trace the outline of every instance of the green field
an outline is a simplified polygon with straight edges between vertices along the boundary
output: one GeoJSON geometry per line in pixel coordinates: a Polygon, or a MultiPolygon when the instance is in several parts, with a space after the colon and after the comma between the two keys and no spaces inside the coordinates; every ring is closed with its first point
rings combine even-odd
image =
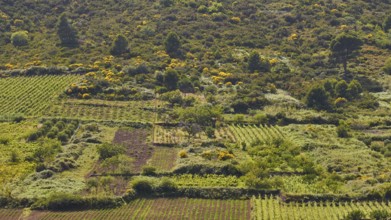
{"type": "Polygon", "coordinates": [[[8,115],[21,114],[27,116],[42,116],[47,112],[44,112],[55,100],[71,83],[79,80],[82,77],[78,75],[60,75],[56,76],[48,75],[46,76],[18,77],[0,78],[0,116],[8,115]]]}

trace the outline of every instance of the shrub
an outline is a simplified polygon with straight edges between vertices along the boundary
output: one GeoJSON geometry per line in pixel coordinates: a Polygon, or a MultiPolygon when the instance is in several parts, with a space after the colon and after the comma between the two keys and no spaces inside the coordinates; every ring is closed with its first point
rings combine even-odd
{"type": "Polygon", "coordinates": [[[389,57],[385,63],[384,68],[383,66],[383,71],[387,74],[391,75],[391,56],[390,59],[389,57]]]}
{"type": "Polygon", "coordinates": [[[385,210],[375,210],[370,213],[370,214],[371,219],[380,220],[385,220],[389,219],[390,215],[391,217],[390,213],[385,210]]]}
{"type": "Polygon", "coordinates": [[[365,218],[365,214],[360,210],[356,210],[349,212],[344,218],[344,220],[360,220],[364,218],[365,218]]]}
{"type": "Polygon", "coordinates": [[[150,194],[154,192],[154,188],[152,180],[144,178],[140,178],[133,180],[131,183],[132,187],[135,191],[136,193],[141,195],[150,194]]]}
{"type": "Polygon", "coordinates": [[[344,122],[339,122],[339,125],[337,127],[337,133],[338,137],[343,138],[349,137],[349,133],[350,129],[349,125],[344,122]]]}
{"type": "Polygon", "coordinates": [[[13,33],[11,36],[11,41],[14,46],[24,46],[28,44],[28,32],[26,31],[20,31],[13,33]]]}
{"type": "Polygon", "coordinates": [[[323,86],[316,86],[312,88],[311,88],[306,97],[306,103],[308,107],[317,109],[318,110],[326,110],[330,108],[329,97],[328,93],[325,90],[323,86]]]}
{"type": "Polygon", "coordinates": [[[156,190],[159,192],[168,193],[176,192],[178,189],[178,187],[176,183],[168,178],[163,178],[158,186],[156,190]]]}
{"type": "Polygon", "coordinates": [[[121,145],[117,145],[106,143],[99,145],[97,148],[99,154],[99,158],[100,160],[104,160],[111,157],[124,153],[125,151],[124,147],[121,145]]]}
{"type": "Polygon", "coordinates": [[[116,56],[129,52],[128,45],[128,41],[125,36],[121,35],[118,35],[112,45],[111,50],[110,48],[110,53],[115,56],[116,56]]]}
{"type": "Polygon", "coordinates": [[[156,168],[152,166],[145,166],[144,168],[143,166],[142,175],[148,176],[151,176],[156,175],[156,168]]]}
{"type": "Polygon", "coordinates": [[[181,150],[179,153],[179,157],[182,158],[187,158],[188,156],[187,151],[185,150],[181,150]]]}

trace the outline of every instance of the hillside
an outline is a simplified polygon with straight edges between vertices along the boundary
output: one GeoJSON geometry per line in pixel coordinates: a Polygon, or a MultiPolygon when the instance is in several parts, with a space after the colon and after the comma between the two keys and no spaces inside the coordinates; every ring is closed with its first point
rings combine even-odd
{"type": "Polygon", "coordinates": [[[15,209],[0,210],[0,216],[55,219],[61,210],[84,212],[64,212],[62,217],[82,215],[100,219],[107,214],[120,218],[132,209],[134,218],[182,219],[188,217],[207,219],[289,219],[288,212],[300,212],[292,219],[314,219],[326,209],[335,210],[336,215],[328,215],[327,219],[340,219],[360,210],[363,218],[370,218],[375,211],[390,212],[391,184],[391,4],[389,0],[367,1],[333,0],[261,1],[151,0],[147,1],[131,0],[0,0],[0,207],[15,209]],[[170,197],[169,213],[165,212],[162,198],[170,197]],[[176,212],[182,205],[193,211],[176,212]],[[239,205],[229,213],[224,213],[224,207],[233,207],[239,205]],[[118,207],[110,212],[102,209],[118,207]],[[215,215],[207,215],[213,207],[215,215]]]}

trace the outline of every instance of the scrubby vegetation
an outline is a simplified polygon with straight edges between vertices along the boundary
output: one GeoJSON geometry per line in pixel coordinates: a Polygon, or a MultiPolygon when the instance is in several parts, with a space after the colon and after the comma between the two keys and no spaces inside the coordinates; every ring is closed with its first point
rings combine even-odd
{"type": "MultiPolygon", "coordinates": [[[[391,7],[388,1],[337,1],[333,0],[279,1],[272,0],[206,1],[202,0],[116,1],[89,0],[83,1],[14,1],[2,1],[0,12],[0,134],[0,207],[32,208],[41,210],[9,210],[9,216],[19,215],[23,219],[36,216],[78,218],[80,213],[67,212],[73,209],[101,209],[122,206],[109,214],[119,219],[129,212],[136,219],[150,218],[169,219],[195,216],[204,219],[322,219],[383,219],[389,217],[391,192],[391,85],[391,7]],[[175,212],[187,208],[195,212],[175,212]],[[158,197],[179,197],[171,200],[158,197]],[[169,214],[163,211],[172,208],[169,214]]],[[[90,210],[91,218],[102,218],[104,210],[90,210]]],[[[0,210],[0,219],[6,211],[0,210]]]]}

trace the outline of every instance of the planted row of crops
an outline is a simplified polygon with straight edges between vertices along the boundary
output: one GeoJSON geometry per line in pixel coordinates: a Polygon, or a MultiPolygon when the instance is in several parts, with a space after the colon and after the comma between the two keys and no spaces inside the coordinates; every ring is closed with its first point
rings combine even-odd
{"type": "Polygon", "coordinates": [[[204,176],[189,174],[185,174],[181,175],[176,175],[171,177],[172,179],[178,186],[183,187],[242,187],[245,185],[244,184],[240,179],[235,176],[228,176],[212,174],[204,175],[204,176]]]}
{"type": "Polygon", "coordinates": [[[172,128],[168,128],[161,126],[154,126],[154,132],[153,141],[155,144],[172,145],[177,145],[186,141],[186,135],[180,130],[181,129],[176,127],[172,128]]]}
{"type": "Polygon", "coordinates": [[[9,220],[20,219],[20,217],[22,214],[22,210],[14,209],[0,209],[0,219],[5,220],[9,220]]]}
{"type": "Polygon", "coordinates": [[[138,199],[131,202],[127,205],[116,209],[106,210],[93,210],[74,212],[44,212],[36,213],[42,220],[57,219],[114,219],[118,220],[125,219],[157,219],[161,220],[190,219],[250,219],[250,200],[216,200],[196,199],[182,198],[170,199],[160,198],[158,199],[138,199]]]}
{"type": "Polygon", "coordinates": [[[62,93],[69,84],[79,80],[80,76],[76,75],[48,75],[46,76],[22,77],[13,77],[0,79],[0,115],[19,114],[30,116],[37,116],[42,115],[43,111],[49,107],[57,96],[62,93]]]}
{"type": "Polygon", "coordinates": [[[53,117],[57,117],[74,118],[84,120],[108,120],[123,121],[146,122],[154,122],[156,115],[153,111],[152,105],[152,101],[116,101],[94,100],[74,100],[70,99],[68,100],[64,100],[57,104],[52,107],[49,113],[49,115],[53,117]]]}
{"type": "Polygon", "coordinates": [[[151,158],[148,163],[150,165],[154,167],[159,171],[170,171],[175,165],[176,161],[178,157],[178,150],[175,148],[159,147],[155,147],[151,158]]]}
{"type": "Polygon", "coordinates": [[[317,202],[299,203],[295,202],[287,203],[282,202],[280,199],[272,197],[266,197],[264,198],[253,198],[254,210],[253,210],[255,219],[264,220],[283,220],[287,219],[294,220],[298,219],[303,220],[323,219],[328,220],[335,220],[342,219],[350,213],[356,210],[361,210],[369,219],[371,212],[379,210],[384,210],[391,213],[391,206],[389,203],[372,201],[352,202],[336,202],[332,201],[322,202],[317,202]]]}
{"type": "Polygon", "coordinates": [[[230,125],[229,127],[219,131],[218,137],[225,137],[230,139],[231,141],[239,143],[244,143],[242,142],[249,144],[262,142],[260,143],[270,143],[276,140],[285,138],[282,132],[277,126],[259,125],[260,126],[254,125],[230,125]]]}

